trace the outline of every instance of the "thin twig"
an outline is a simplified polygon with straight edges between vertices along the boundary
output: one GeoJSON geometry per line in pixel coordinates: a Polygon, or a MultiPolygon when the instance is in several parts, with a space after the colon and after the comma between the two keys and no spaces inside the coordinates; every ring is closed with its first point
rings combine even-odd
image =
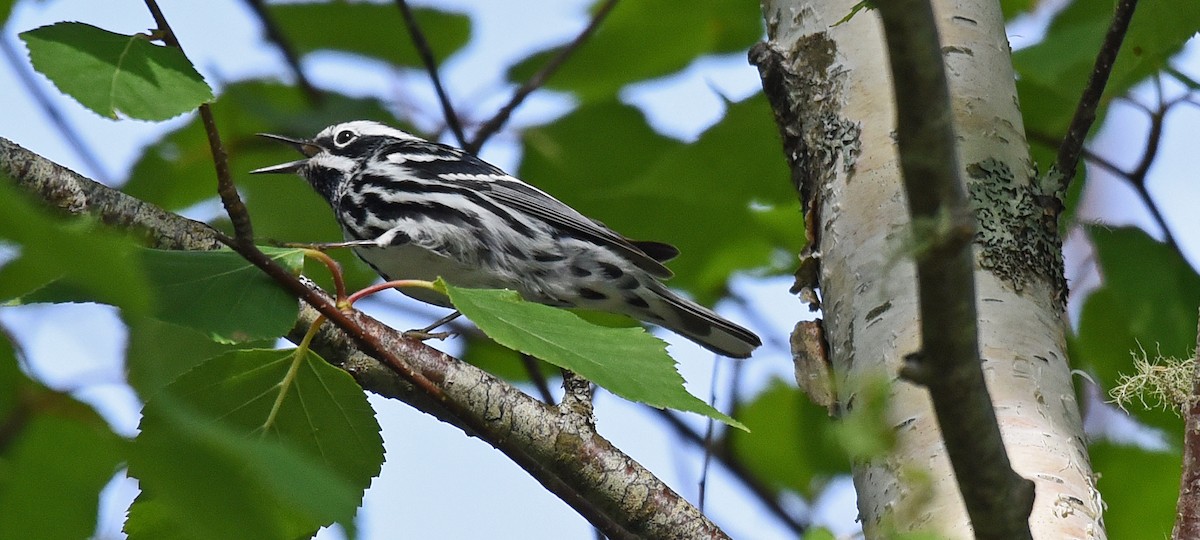
{"type": "Polygon", "coordinates": [[[1119,0],[1104,41],[1099,51],[1091,74],[1076,109],[1065,137],[1059,149],[1054,167],[1061,176],[1061,190],[1065,191],[1074,175],[1086,137],[1095,120],[1097,110],[1137,4],[1137,0],[1119,0]]]}
{"type": "Polygon", "coordinates": [[[515,109],[535,90],[541,87],[595,31],[611,10],[615,7],[617,0],[608,0],[597,9],[588,25],[577,35],[575,39],[561,50],[515,92],[508,102],[491,118],[484,122],[476,132],[474,138],[462,148],[471,153],[477,153],[484,143],[505,124],[515,109]]]}
{"type": "Polygon", "coordinates": [[[1164,243],[1175,252],[1180,252],[1177,242],[1168,224],[1148,190],[1147,183],[1148,173],[1156,158],[1161,145],[1161,139],[1165,122],[1165,115],[1173,105],[1179,103],[1178,100],[1162,104],[1160,95],[1160,107],[1150,115],[1151,122],[1144,153],[1137,167],[1129,173],[1127,178],[1149,211],[1152,217],[1164,233],[1164,243]]]}
{"type": "MultiPolygon", "coordinates": [[[[1181,481],[1177,502],[1176,519],[1171,540],[1182,540],[1200,537],[1200,367],[1196,367],[1193,373],[1190,401],[1184,408],[1186,427],[1184,435],[1181,481]]],[[[1198,349],[1196,355],[1200,359],[1200,328],[1198,328],[1197,343],[1198,349]]]]}
{"type": "MultiPolygon", "coordinates": [[[[209,104],[205,103],[199,106],[199,111],[207,136],[217,175],[217,191],[234,228],[234,241],[244,246],[253,246],[253,230],[249,214],[234,185],[228,163],[227,155],[223,145],[209,104]]],[[[182,53],[183,49],[155,0],[144,0],[155,21],[161,38],[166,45],[179,49],[182,53]]]]}
{"type": "Polygon", "coordinates": [[[247,4],[262,24],[266,35],[266,39],[276,45],[284,57],[285,62],[295,77],[297,82],[310,104],[319,104],[323,99],[323,93],[312,84],[305,74],[300,64],[299,58],[291,42],[284,34],[282,30],[268,12],[263,0],[246,0],[247,4]]]}
{"type": "Polygon", "coordinates": [[[89,169],[97,176],[99,181],[106,184],[110,182],[110,177],[96,156],[62,114],[58,108],[36,81],[27,65],[8,40],[0,38],[0,47],[23,85],[35,101],[63,136],[68,144],[75,152],[89,169]]]}
{"type": "Polygon", "coordinates": [[[435,58],[427,40],[406,0],[394,0],[400,10],[413,43],[425,67],[428,72],[443,111],[446,123],[460,147],[466,148],[466,138],[459,118],[442,84],[435,58]]]}

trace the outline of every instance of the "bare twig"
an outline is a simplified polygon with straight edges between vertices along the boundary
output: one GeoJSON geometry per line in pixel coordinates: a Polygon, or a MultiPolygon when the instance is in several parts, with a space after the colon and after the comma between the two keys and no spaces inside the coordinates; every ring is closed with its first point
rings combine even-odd
{"type": "Polygon", "coordinates": [[[549,386],[548,382],[541,370],[537,359],[532,356],[525,353],[518,353],[523,366],[530,378],[542,401],[547,404],[554,404],[554,398],[549,386]]]}
{"type": "Polygon", "coordinates": [[[0,39],[0,48],[25,88],[45,114],[58,129],[57,130],[89,169],[95,174],[102,183],[109,183],[110,177],[96,156],[62,114],[58,108],[37,83],[25,62],[7,39],[0,39]]]}
{"type": "MultiPolygon", "coordinates": [[[[234,185],[228,163],[226,152],[223,145],[209,104],[205,103],[199,106],[199,112],[205,129],[216,170],[218,194],[234,228],[234,240],[239,245],[253,247],[253,230],[249,214],[234,185]]],[[[161,10],[155,0],[144,0],[155,21],[161,38],[166,45],[183,50],[161,10]]],[[[280,272],[287,273],[283,269],[279,268],[280,272]]],[[[269,260],[259,252],[263,259],[269,260]]]]}
{"type": "Polygon", "coordinates": [[[1180,253],[1178,244],[1165,218],[1149,192],[1147,184],[1148,173],[1158,154],[1161,144],[1161,140],[1164,128],[1166,115],[1173,106],[1183,101],[1178,99],[1167,102],[1163,102],[1162,89],[1158,86],[1158,107],[1154,110],[1149,112],[1151,122],[1143,155],[1137,166],[1126,177],[1150,212],[1152,217],[1164,233],[1164,243],[1175,252],[1180,253]]]}
{"type": "Polygon", "coordinates": [[[462,148],[471,153],[477,153],[484,143],[506,123],[515,109],[535,90],[541,87],[595,31],[611,10],[615,7],[617,0],[608,0],[597,9],[588,25],[577,35],[575,39],[561,50],[515,92],[508,102],[491,118],[484,122],[476,132],[474,138],[462,148]]]}
{"type": "Polygon", "coordinates": [[[1085,139],[1095,120],[1097,109],[1137,4],[1137,0],[1118,0],[1114,15],[1096,60],[1065,137],[1059,148],[1054,168],[1060,174],[1061,182],[1060,191],[1065,191],[1074,175],[1085,139]]]}
{"type": "Polygon", "coordinates": [[[435,58],[427,40],[406,0],[394,0],[400,10],[413,43],[425,67],[428,72],[443,111],[446,123],[460,147],[466,148],[466,140],[460,120],[442,84],[435,58]]]}
{"type": "Polygon", "coordinates": [[[304,72],[300,64],[299,58],[294,48],[281,29],[270,16],[263,0],[246,0],[247,4],[262,24],[268,40],[275,44],[283,55],[286,64],[292,72],[297,82],[310,104],[319,104],[323,99],[323,93],[313,85],[304,72]]]}
{"type": "Polygon", "coordinates": [[[897,121],[896,138],[906,193],[913,223],[939,224],[935,232],[922,233],[915,225],[913,231],[929,247],[915,256],[919,303],[922,350],[909,356],[901,372],[908,380],[927,386],[944,443],[977,539],[1033,539],[1028,522],[1034,499],[1034,484],[1013,471],[985,383],[980,358],[974,280],[975,261],[970,247],[977,227],[959,173],[948,85],[934,16],[929,0],[893,0],[875,3],[884,29],[895,92],[897,121]]]}

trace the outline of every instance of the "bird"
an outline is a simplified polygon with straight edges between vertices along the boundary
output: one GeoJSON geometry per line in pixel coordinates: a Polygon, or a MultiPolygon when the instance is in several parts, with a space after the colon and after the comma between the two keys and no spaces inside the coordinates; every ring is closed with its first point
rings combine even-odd
{"type": "MultiPolygon", "coordinates": [[[[440,278],[457,287],[516,290],[527,301],[554,306],[619,313],[671,330],[713,352],[732,358],[747,358],[762,342],[755,333],[672,291],[662,282],[674,275],[663,263],[675,257],[679,251],[668,243],[629,240],[598,221],[589,218],[545,192],[464,151],[374,121],[358,120],[329,125],[309,140],[262,133],[262,137],[290,145],[303,155],[302,159],[252,170],[252,174],[299,174],[330,205],[347,242],[362,260],[387,280],[440,278]]],[[[452,308],[447,296],[432,290],[415,288],[400,291],[425,303],[452,308]]]]}

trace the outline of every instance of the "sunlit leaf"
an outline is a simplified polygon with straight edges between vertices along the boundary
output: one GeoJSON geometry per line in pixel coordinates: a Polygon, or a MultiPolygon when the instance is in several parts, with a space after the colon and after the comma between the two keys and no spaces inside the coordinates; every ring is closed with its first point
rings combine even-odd
{"type": "Polygon", "coordinates": [[[61,22],[19,34],[30,50],[30,58],[35,68],[50,79],[63,92],[98,114],[115,120],[121,115],[144,120],[165,120],[194,109],[200,104],[212,100],[212,91],[178,48],[152,44],[146,35],[122,35],[79,22],[61,22]]]}
{"type": "Polygon", "coordinates": [[[682,377],[675,368],[675,361],[666,353],[665,343],[638,327],[615,328],[591,324],[569,311],[521,300],[515,292],[504,290],[469,289],[446,286],[452,303],[488,336],[503,345],[571,371],[623,398],[660,408],[670,408],[698,413],[744,429],[743,425],[687,392],[682,377]]]}
{"type": "MultiPolygon", "coordinates": [[[[298,314],[298,304],[295,298],[259,269],[231,250],[203,251],[171,251],[146,249],[141,254],[150,282],[160,301],[153,316],[164,321],[205,331],[214,341],[237,342],[278,337],[291,328],[298,314]]],[[[303,268],[303,252],[298,249],[262,248],[270,257],[296,274],[303,268]]]]}

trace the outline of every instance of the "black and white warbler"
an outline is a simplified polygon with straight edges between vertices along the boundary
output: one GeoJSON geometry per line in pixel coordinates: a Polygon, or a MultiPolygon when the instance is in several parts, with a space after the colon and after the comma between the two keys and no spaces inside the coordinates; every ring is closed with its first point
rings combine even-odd
{"type": "MultiPolygon", "coordinates": [[[[375,122],[355,121],[326,127],[312,141],[262,134],[269,138],[293,145],[306,158],[256,170],[252,173],[299,173],[331,205],[346,237],[360,257],[386,279],[433,279],[439,276],[455,286],[513,289],[530,301],[562,307],[579,307],[623,314],[666,327],[719,354],[744,359],[762,342],[754,333],[669,290],[659,281],[673,275],[662,263],[679,253],[669,244],[629,240],[538,189],[465,152],[375,122]]],[[[450,307],[447,298],[431,290],[403,290],[407,295],[432,304],[450,307]]]]}

